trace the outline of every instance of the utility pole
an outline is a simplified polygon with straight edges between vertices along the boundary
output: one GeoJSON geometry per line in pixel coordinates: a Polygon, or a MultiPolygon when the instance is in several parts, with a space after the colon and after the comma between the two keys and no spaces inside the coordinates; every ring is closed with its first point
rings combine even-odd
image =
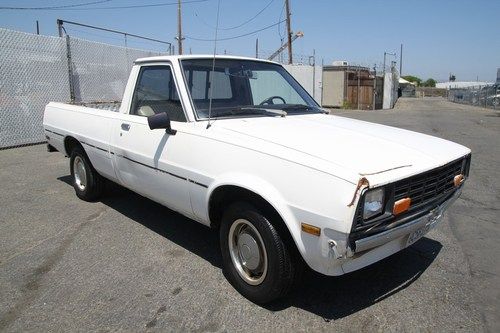
{"type": "Polygon", "coordinates": [[[181,55],[183,54],[183,50],[182,41],[184,39],[182,36],[182,23],[181,4],[181,0],[178,0],[178,34],[176,38],[178,41],[178,54],[181,55]]]}
{"type": "Polygon", "coordinates": [[[255,54],[255,58],[258,58],[259,54],[259,41],[257,37],[256,41],[255,52],[256,52],[255,54]]]}
{"type": "Polygon", "coordinates": [[[38,36],[40,34],[39,27],[39,22],[40,21],[36,20],[36,31],[38,36]]]}
{"type": "Polygon", "coordinates": [[[377,66],[375,63],[373,69],[374,70],[374,74],[373,91],[373,95],[372,99],[373,99],[372,105],[372,109],[375,110],[376,108],[376,84],[377,78],[376,74],[377,66]]]}
{"type": "Polygon", "coordinates": [[[360,110],[360,100],[359,96],[360,84],[360,67],[358,64],[357,71],[357,110],[360,110]]]}
{"type": "Polygon", "coordinates": [[[290,17],[291,16],[290,9],[289,0],[285,0],[286,14],[287,35],[288,39],[288,47],[289,59],[288,63],[291,64],[293,63],[292,48],[292,35],[290,17]]]}
{"type": "Polygon", "coordinates": [[[386,67],[386,55],[396,56],[396,53],[385,52],[384,50],[384,55],[383,70],[384,77],[385,79],[386,67]]]}
{"type": "Polygon", "coordinates": [[[316,60],[315,49],[313,49],[313,99],[315,99],[316,95],[315,93],[316,89],[316,60]]]}
{"type": "Polygon", "coordinates": [[[402,60],[403,54],[402,56],[403,52],[403,45],[401,42],[400,51],[400,69],[399,71],[400,75],[401,78],[402,74],[402,62],[403,64],[402,60]]]}

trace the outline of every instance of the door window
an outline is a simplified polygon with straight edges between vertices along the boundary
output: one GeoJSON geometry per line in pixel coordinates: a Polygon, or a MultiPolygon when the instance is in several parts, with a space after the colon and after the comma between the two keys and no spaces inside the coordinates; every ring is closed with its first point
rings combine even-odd
{"type": "Polygon", "coordinates": [[[149,116],[166,111],[172,121],[186,122],[186,118],[178,94],[170,66],[146,66],[141,68],[133,96],[131,110],[130,114],[141,116],[149,116]]]}

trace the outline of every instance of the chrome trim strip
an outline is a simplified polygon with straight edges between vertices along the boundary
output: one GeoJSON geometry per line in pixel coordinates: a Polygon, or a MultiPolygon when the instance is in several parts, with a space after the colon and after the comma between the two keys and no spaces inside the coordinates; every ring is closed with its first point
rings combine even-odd
{"type": "Polygon", "coordinates": [[[51,130],[45,129],[45,131],[52,133],[56,135],[64,137],[64,135],[53,131],[51,130]]]}
{"type": "MultiPolygon", "coordinates": [[[[125,159],[129,161],[140,165],[151,169],[157,171],[167,174],[174,177],[197,185],[206,188],[208,188],[208,186],[204,184],[198,182],[176,174],[160,169],[154,167],[140,162],[132,159],[128,157],[122,155],[116,154],[117,156],[125,159]]],[[[83,141],[80,141],[81,144],[100,150],[106,152],[110,154],[115,155],[115,153],[107,150],[88,143],[83,141]]]]}
{"type": "Polygon", "coordinates": [[[107,153],[111,153],[111,152],[103,148],[93,145],[83,141],[80,141],[80,143],[96,149],[103,151],[107,153]]]}
{"type": "Polygon", "coordinates": [[[205,188],[209,187],[206,185],[176,174],[160,169],[156,168],[140,162],[134,160],[122,155],[116,155],[129,161],[140,165],[151,169],[157,171],[164,173],[182,180],[187,181],[189,182],[205,188]]]}

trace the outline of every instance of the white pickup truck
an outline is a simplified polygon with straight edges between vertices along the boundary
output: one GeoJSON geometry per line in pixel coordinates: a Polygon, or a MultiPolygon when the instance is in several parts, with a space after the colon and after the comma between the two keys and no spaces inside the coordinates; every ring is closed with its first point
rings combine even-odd
{"type": "Polygon", "coordinates": [[[84,200],[96,200],[101,195],[104,179],[115,182],[205,225],[219,230],[224,272],[231,284],[244,296],[257,303],[265,303],[285,295],[307,266],[325,275],[341,275],[372,264],[414,243],[440,221],[444,211],[460,194],[470,166],[470,150],[458,144],[434,137],[405,130],[326,114],[314,100],[283,67],[275,63],[256,59],[224,56],[167,56],[139,59],[135,62],[121,103],[108,110],[101,106],[49,103],[45,110],[43,125],[49,147],[70,157],[70,169],[77,196],[84,200]]]}

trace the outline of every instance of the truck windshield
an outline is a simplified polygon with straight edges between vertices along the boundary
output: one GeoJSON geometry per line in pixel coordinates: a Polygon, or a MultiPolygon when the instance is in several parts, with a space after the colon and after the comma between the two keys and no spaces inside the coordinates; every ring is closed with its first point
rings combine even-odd
{"type": "Polygon", "coordinates": [[[187,86],[189,90],[191,99],[198,119],[207,119],[210,100],[212,96],[211,118],[221,117],[264,116],[278,116],[309,113],[322,113],[320,107],[283,67],[276,64],[250,60],[228,59],[215,59],[215,70],[211,76],[213,59],[187,59],[181,61],[187,86]],[[282,112],[273,112],[275,110],[282,112]]]}

